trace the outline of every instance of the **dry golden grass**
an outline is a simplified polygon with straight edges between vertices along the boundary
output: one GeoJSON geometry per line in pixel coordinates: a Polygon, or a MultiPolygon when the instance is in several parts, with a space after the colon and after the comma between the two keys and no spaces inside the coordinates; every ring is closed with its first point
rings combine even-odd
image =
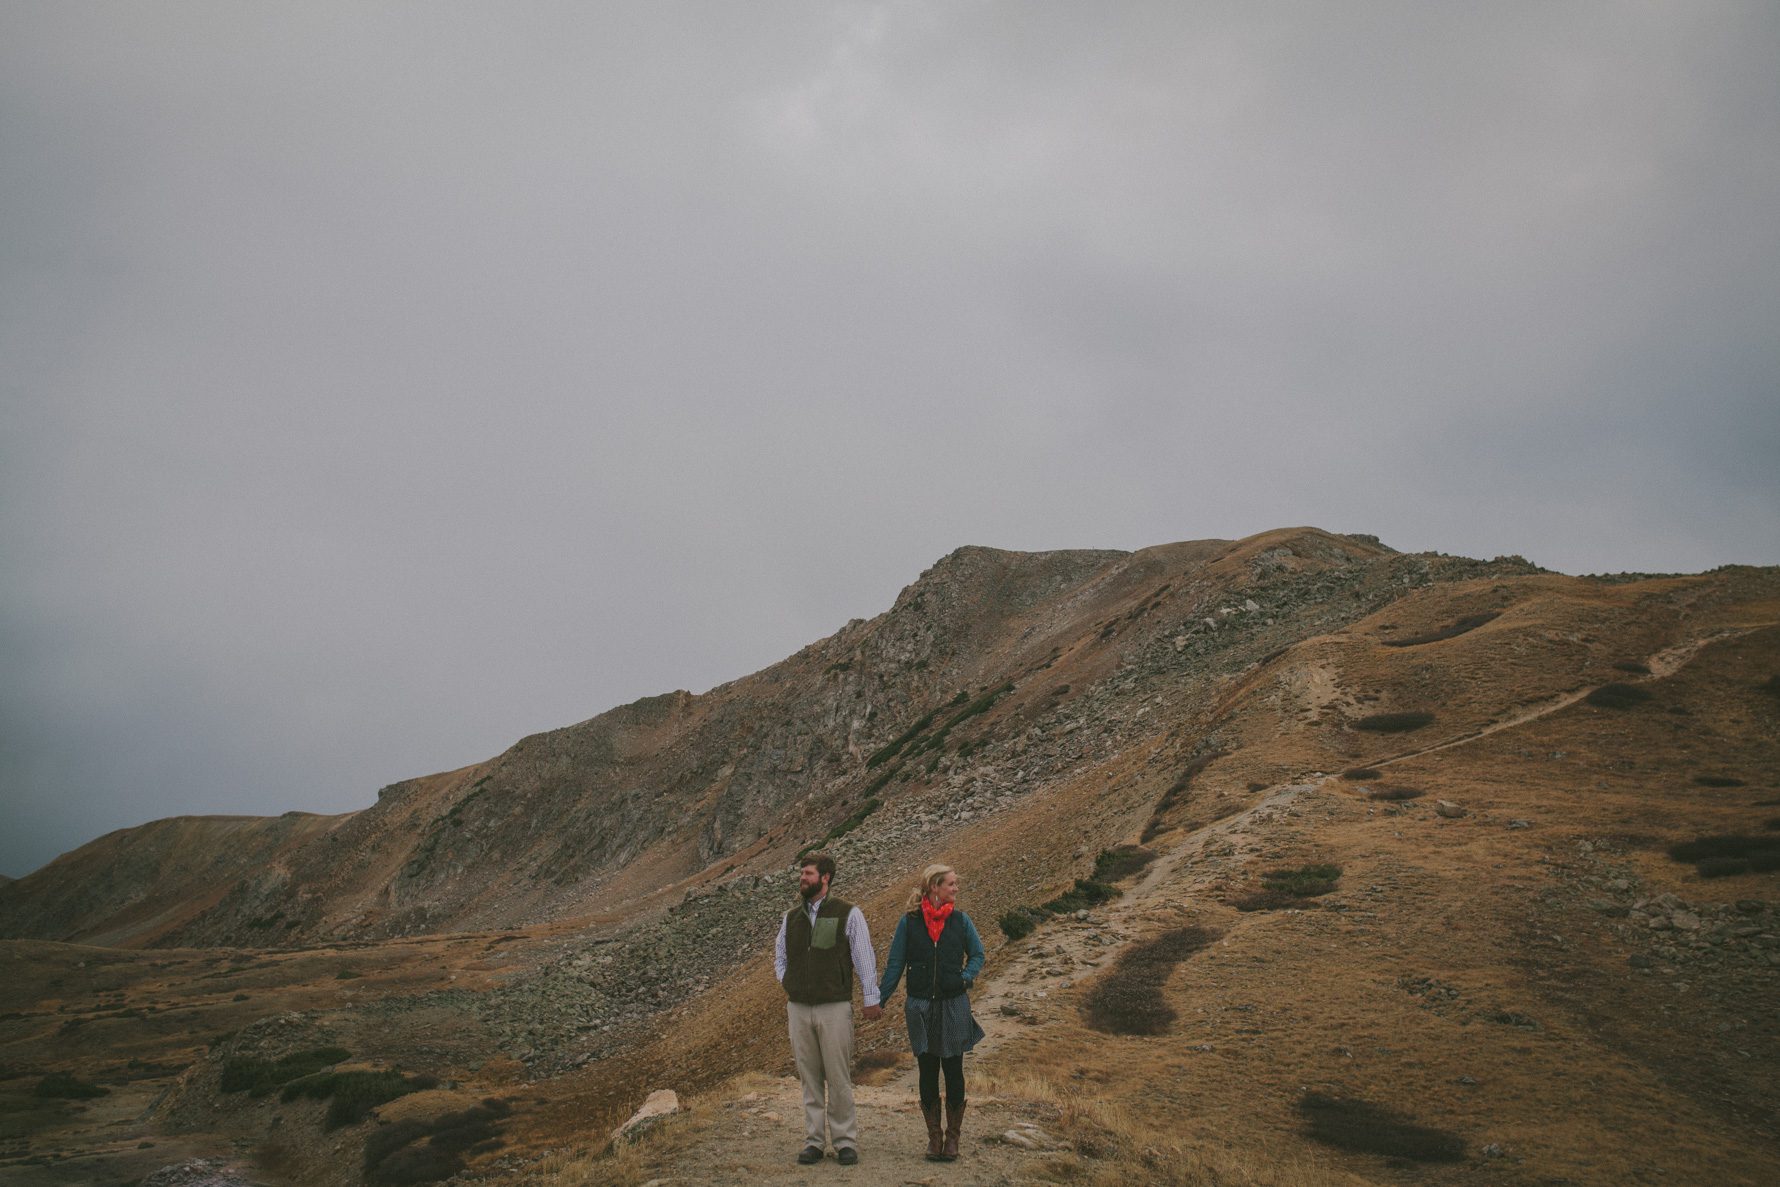
{"type": "Polygon", "coordinates": [[[1372,1181],[1306,1159],[1287,1142],[1240,1149],[1215,1149],[1182,1139],[1179,1127],[1077,1085],[1058,1081],[1025,1067],[999,1069],[977,1076],[980,1092],[1046,1107],[1049,1122],[1070,1144],[1070,1150],[1054,1154],[1041,1165],[1060,1182],[1080,1183],[1090,1187],[1121,1187],[1133,1183],[1152,1183],[1167,1187],[1359,1187],[1372,1181]]]}
{"type": "MultiPolygon", "coordinates": [[[[1780,1097],[1780,998],[1772,968],[1682,960],[1632,967],[1652,944],[1591,904],[1616,880],[1636,886],[1615,901],[1673,893],[1695,906],[1780,898],[1772,872],[1704,879],[1665,850],[1702,836],[1762,833],[1780,784],[1780,701],[1762,690],[1780,662],[1780,604],[1734,594],[1731,577],[1610,585],[1538,576],[1416,591],[1388,611],[1401,639],[1496,610],[1478,629],[1408,647],[1387,647],[1376,620],[1299,644],[1220,689],[1215,702],[1153,713],[1155,732],[1030,791],[1013,811],[974,820],[907,861],[952,860],[992,954],[981,990],[1023,994],[1017,1018],[985,1013],[992,1041],[966,1063],[973,1096],[1030,1109],[1068,1148],[1033,1154],[1019,1173],[1079,1184],[1740,1183],[1780,1182],[1772,1102],[1780,1097]],[[1065,970],[1048,969],[1065,931],[1117,918],[1120,936],[1141,941],[1183,926],[1222,933],[1157,981],[1156,998],[1174,1017],[1153,1036],[1106,1035],[1087,1026],[1079,1010],[1117,956],[1077,946],[1065,970]],[[1086,924],[1056,919],[1019,944],[1002,944],[984,924],[1015,904],[1042,902],[1086,873],[1099,849],[1135,839],[1199,740],[1214,727],[1227,754],[1201,771],[1156,846],[1162,853],[1086,924]],[[1465,1140],[1466,1162],[1410,1168],[1315,1142],[1298,1107],[1307,1092],[1358,1099],[1465,1140]],[[1310,861],[1339,864],[1343,875],[1318,910],[1240,913],[1223,905],[1269,871],[1310,861]],[[1427,792],[1421,799],[1368,803],[1354,781],[1321,775],[1355,768],[1427,792]],[[1437,719],[1412,733],[1372,734],[1353,725],[1374,713],[1421,706],[1437,719]],[[1651,695],[1620,709],[1587,704],[1590,687],[1631,682],[1651,695]],[[1439,798],[1465,807],[1462,819],[1434,815],[1439,798]]],[[[44,944],[30,950],[33,985],[0,987],[9,1051],[36,1070],[53,1062],[87,1079],[122,1078],[129,1058],[172,1066],[95,1102],[82,1142],[143,1111],[210,1037],[271,1013],[297,1010],[416,1051],[444,1041],[431,1015],[370,1021],[355,1006],[383,994],[486,988],[514,970],[482,935],[303,953],[127,953],[44,944]]],[[[787,1070],[781,995],[764,957],[667,1015],[646,1047],[545,1081],[504,1057],[453,1070],[462,1097],[512,1096],[502,1150],[472,1167],[492,1183],[632,1184],[691,1171],[690,1155],[734,1131],[739,1096],[784,1088],[770,1073],[787,1070]],[[605,1137],[653,1087],[673,1086],[690,1110],[636,1145],[601,1153],[605,1137]]],[[[897,1011],[860,1029],[862,1085],[901,1108],[904,1037],[897,1011]]],[[[295,1114],[283,1124],[294,1179],[331,1184],[328,1147],[305,1148],[295,1114]]],[[[883,946],[905,888],[888,884],[853,888],[883,946]]],[[[263,1137],[271,1107],[220,1118],[217,1145],[263,1137]]],[[[796,1142],[796,1120],[783,1118],[752,1181],[769,1181],[796,1142]]],[[[1090,688],[1104,650],[1061,659],[1046,678],[1090,688]]]]}

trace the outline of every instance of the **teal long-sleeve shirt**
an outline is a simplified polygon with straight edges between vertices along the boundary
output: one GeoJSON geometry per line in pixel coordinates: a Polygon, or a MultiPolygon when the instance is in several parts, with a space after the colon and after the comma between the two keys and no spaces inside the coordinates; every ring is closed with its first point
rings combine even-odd
{"type": "MultiPolygon", "coordinates": [[[[886,1003],[901,980],[906,964],[907,930],[910,925],[910,915],[906,913],[901,916],[891,944],[884,972],[879,985],[879,1000],[886,1003]]],[[[955,911],[955,916],[962,925],[967,959],[961,977],[967,990],[972,986],[986,959],[986,952],[979,935],[968,915],[961,911],[955,911]]]]}

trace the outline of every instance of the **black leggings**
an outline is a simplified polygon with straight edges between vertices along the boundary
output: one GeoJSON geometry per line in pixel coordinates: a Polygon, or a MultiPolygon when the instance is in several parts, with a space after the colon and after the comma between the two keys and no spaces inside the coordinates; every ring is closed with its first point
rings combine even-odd
{"type": "Polygon", "coordinates": [[[940,1103],[939,1076],[943,1067],[947,1102],[954,1108],[962,1107],[965,1101],[965,1095],[962,1054],[944,1058],[929,1054],[917,1055],[920,1101],[923,1109],[937,1109],[940,1103]]]}

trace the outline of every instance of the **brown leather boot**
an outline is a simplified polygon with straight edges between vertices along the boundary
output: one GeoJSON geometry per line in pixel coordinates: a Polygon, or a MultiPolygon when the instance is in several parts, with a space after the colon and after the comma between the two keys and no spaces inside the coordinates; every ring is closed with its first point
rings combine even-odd
{"type": "Polygon", "coordinates": [[[946,1130],[940,1160],[949,1162],[958,1159],[962,1119],[965,1108],[965,1102],[961,1101],[955,1104],[948,1100],[946,1104],[946,1130]]]}
{"type": "Polygon", "coordinates": [[[941,1161],[943,1137],[941,1106],[937,1102],[931,1106],[922,1106],[922,1112],[927,1125],[928,1143],[926,1159],[930,1161],[941,1161]]]}

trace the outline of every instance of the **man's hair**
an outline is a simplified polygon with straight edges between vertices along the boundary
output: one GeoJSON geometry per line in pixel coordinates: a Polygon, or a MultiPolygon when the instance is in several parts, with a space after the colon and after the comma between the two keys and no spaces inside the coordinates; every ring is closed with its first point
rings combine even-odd
{"type": "Polygon", "coordinates": [[[830,887],[833,882],[836,868],[834,860],[831,855],[824,853],[815,853],[804,856],[800,861],[800,868],[815,867],[819,874],[828,877],[830,887]]]}

